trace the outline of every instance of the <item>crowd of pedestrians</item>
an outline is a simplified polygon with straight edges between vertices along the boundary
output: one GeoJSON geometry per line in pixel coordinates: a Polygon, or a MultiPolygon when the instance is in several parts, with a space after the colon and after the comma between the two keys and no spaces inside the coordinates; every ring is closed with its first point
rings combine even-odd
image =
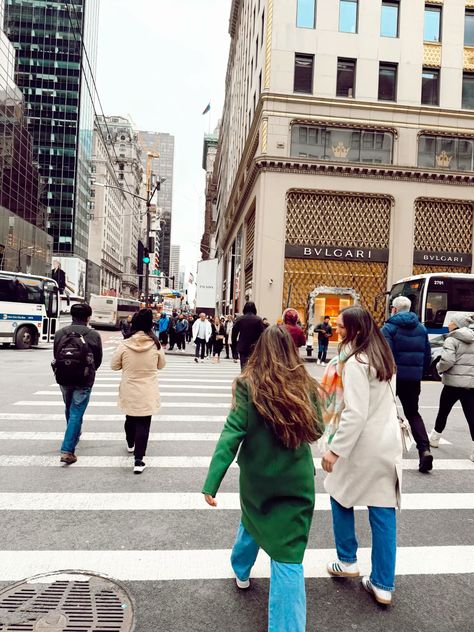
{"type": "MultiPolygon", "coordinates": [[[[151,309],[142,309],[122,325],[123,340],[112,356],[111,369],[122,372],[118,403],[125,416],[125,449],[134,455],[134,473],[143,472],[152,416],[160,407],[157,371],[165,366],[165,348],[184,350],[187,343],[194,343],[194,362],[204,361],[207,354],[218,364],[225,349],[225,358],[240,361],[241,373],[233,384],[233,403],[213,455],[202,493],[210,507],[217,507],[216,496],[227,470],[238,453],[241,514],[231,558],[238,589],[249,589],[250,575],[260,547],[272,558],[268,614],[269,631],[302,632],[306,629],[306,605],[303,560],[314,512],[315,492],[312,444],[318,442],[322,456],[321,465],[326,474],[324,486],[330,498],[337,558],[327,560],[327,573],[334,577],[360,577],[353,508],[367,506],[372,539],[371,572],[361,578],[362,587],[380,604],[390,606],[395,585],[395,567],[397,547],[397,511],[401,504],[403,447],[397,405],[397,396],[412,430],[419,457],[419,472],[428,473],[433,467],[431,448],[437,448],[455,402],[460,402],[469,427],[473,448],[470,458],[474,461],[474,319],[463,313],[452,313],[437,367],[443,383],[436,425],[429,436],[419,410],[422,379],[432,360],[427,331],[419,321],[408,298],[400,296],[393,301],[390,318],[380,330],[370,312],[357,305],[343,309],[333,324],[327,315],[314,331],[318,337],[318,364],[326,366],[321,383],[311,376],[299,351],[307,342],[296,309],[285,309],[280,322],[273,326],[259,316],[254,302],[245,303],[241,317],[213,317],[162,313],[155,322],[151,309]],[[338,349],[328,363],[329,340],[336,330],[338,349]]],[[[85,303],[71,307],[73,324],[58,331],[55,338],[53,369],[65,401],[66,429],[59,460],[66,465],[75,464],[83,417],[102,358],[101,336],[88,326],[92,309],[85,303]]]]}

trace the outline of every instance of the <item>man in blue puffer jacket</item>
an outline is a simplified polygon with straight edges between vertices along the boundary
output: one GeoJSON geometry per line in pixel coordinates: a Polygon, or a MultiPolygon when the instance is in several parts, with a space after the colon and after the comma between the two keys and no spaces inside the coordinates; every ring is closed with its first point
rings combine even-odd
{"type": "Polygon", "coordinates": [[[433,459],[430,450],[429,440],[423,420],[419,412],[419,398],[421,390],[421,380],[431,361],[431,350],[426,329],[420,322],[416,314],[410,311],[412,302],[406,297],[401,296],[394,299],[392,306],[392,315],[381,330],[392,350],[397,367],[396,393],[401,401],[405,415],[410,424],[419,454],[419,471],[425,473],[432,469],[433,459]]]}

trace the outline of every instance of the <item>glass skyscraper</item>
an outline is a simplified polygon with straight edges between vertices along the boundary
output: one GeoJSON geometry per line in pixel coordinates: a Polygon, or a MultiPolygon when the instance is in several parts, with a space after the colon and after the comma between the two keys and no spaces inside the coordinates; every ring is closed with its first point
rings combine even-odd
{"type": "Polygon", "coordinates": [[[47,209],[47,227],[54,240],[54,254],[62,256],[73,256],[85,260],[87,255],[88,237],[88,209],[94,114],[93,107],[94,88],[92,78],[95,74],[97,51],[99,0],[5,0],[5,32],[17,50],[16,81],[24,96],[28,129],[32,136],[42,179],[42,201],[47,209]]]}

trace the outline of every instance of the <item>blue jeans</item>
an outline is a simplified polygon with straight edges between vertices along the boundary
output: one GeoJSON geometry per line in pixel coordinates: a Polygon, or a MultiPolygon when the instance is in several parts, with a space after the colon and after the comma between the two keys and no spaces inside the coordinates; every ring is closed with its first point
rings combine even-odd
{"type": "Polygon", "coordinates": [[[91,387],[60,386],[65,406],[65,411],[67,426],[63,442],[61,448],[61,452],[67,452],[74,453],[80,436],[82,426],[83,416],[89,402],[91,391],[91,387]]]}
{"type": "Polygon", "coordinates": [[[318,359],[322,361],[322,362],[326,362],[327,353],[328,349],[329,341],[328,339],[324,340],[318,340],[318,359]]]}
{"type": "MultiPolygon", "coordinates": [[[[396,508],[368,507],[369,518],[372,534],[372,551],[371,555],[372,569],[370,577],[371,583],[378,588],[390,591],[394,590],[396,554],[396,508]]],[[[354,509],[344,507],[331,497],[331,501],[334,533],[338,559],[343,562],[350,564],[357,562],[357,552],[358,544],[355,533],[354,516],[354,509]]]]}
{"type": "MultiPolygon", "coordinates": [[[[268,632],[304,632],[306,628],[306,601],[303,565],[277,562],[271,559],[271,571],[268,613],[268,632]]],[[[259,549],[255,541],[241,523],[238,529],[235,543],[232,551],[231,562],[235,574],[239,580],[246,581],[249,577],[251,569],[255,562],[259,549]]]]}

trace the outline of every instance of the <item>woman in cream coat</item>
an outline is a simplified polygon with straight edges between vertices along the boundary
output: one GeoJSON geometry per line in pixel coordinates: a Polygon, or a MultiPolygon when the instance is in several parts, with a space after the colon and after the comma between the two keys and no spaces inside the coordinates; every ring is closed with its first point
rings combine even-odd
{"type": "Polygon", "coordinates": [[[126,415],[125,428],[128,453],[134,452],[135,460],[134,473],[139,474],[145,469],[144,459],[149,435],[152,415],[158,411],[160,407],[157,370],[163,368],[166,364],[164,352],[158,339],[153,332],[153,317],[151,309],[142,309],[134,315],[131,324],[131,330],[124,341],[120,343],[111,360],[111,370],[122,370],[122,378],[119,391],[119,406],[126,415]]]}
{"type": "Polygon", "coordinates": [[[334,532],[338,559],[328,564],[328,571],[332,576],[359,577],[357,561],[357,543],[354,526],[354,506],[367,506],[372,534],[372,571],[370,577],[362,577],[363,587],[373,595],[377,602],[387,605],[391,603],[394,584],[396,549],[396,508],[400,508],[402,445],[394,395],[394,379],[396,367],[389,347],[369,312],[357,305],[343,310],[338,317],[337,325],[342,341],[340,351],[343,387],[343,405],[338,428],[322,460],[323,469],[328,473],[324,487],[331,497],[334,532]]]}

